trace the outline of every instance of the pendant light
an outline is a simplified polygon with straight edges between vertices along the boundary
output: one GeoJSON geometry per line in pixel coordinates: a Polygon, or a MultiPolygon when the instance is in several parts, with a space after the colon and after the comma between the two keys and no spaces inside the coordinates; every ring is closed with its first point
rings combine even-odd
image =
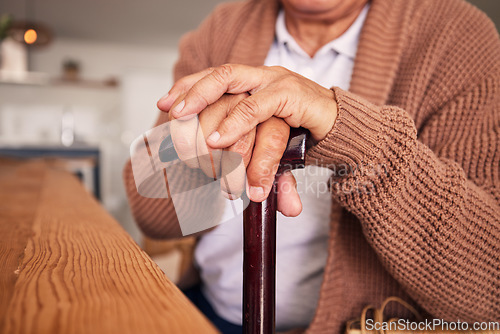
{"type": "Polygon", "coordinates": [[[11,38],[20,43],[30,46],[41,46],[48,45],[52,41],[53,35],[51,30],[48,26],[34,20],[35,14],[33,0],[25,0],[25,20],[16,20],[12,22],[8,33],[11,38]]]}

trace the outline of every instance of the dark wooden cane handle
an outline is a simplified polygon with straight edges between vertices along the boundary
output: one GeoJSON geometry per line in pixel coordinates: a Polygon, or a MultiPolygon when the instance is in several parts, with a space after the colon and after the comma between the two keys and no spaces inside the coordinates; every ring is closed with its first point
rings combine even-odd
{"type": "Polygon", "coordinates": [[[243,334],[270,334],[275,332],[275,271],[276,249],[276,224],[277,202],[277,179],[284,171],[297,168],[303,168],[305,164],[305,158],[308,135],[308,131],[301,128],[291,128],[288,144],[281,160],[279,169],[271,191],[267,199],[261,203],[251,202],[244,212],[244,250],[243,273],[243,334]]]}

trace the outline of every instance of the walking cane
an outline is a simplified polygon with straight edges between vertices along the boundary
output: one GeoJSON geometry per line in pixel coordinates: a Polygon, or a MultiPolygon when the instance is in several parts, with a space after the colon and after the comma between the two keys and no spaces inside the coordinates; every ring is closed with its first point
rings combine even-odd
{"type": "MultiPolygon", "coordinates": [[[[243,273],[243,334],[273,334],[275,329],[275,272],[276,238],[277,185],[277,180],[282,173],[288,170],[304,167],[308,131],[301,128],[291,128],[287,147],[284,153],[270,193],[267,199],[261,203],[251,202],[244,211],[244,250],[243,273]]],[[[160,161],[167,162],[179,159],[176,152],[170,136],[167,136],[160,145],[159,154],[160,161]]]]}
{"type": "Polygon", "coordinates": [[[307,137],[307,131],[301,128],[291,128],[290,136],[270,193],[267,199],[261,203],[251,202],[244,212],[244,249],[243,272],[243,334],[270,334],[275,332],[275,271],[276,249],[276,223],[277,201],[277,181],[280,175],[287,170],[304,167],[307,137]]]}

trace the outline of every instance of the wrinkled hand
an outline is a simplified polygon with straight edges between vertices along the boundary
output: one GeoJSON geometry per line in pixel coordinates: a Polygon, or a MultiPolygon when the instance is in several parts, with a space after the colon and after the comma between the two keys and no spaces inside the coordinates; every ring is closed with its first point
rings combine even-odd
{"type": "Polygon", "coordinates": [[[168,110],[172,107],[171,112],[176,118],[192,114],[198,114],[207,106],[213,103],[226,93],[234,94],[249,93],[248,97],[240,101],[220,124],[217,130],[210,135],[207,141],[210,146],[216,148],[228,147],[258,125],[273,116],[283,119],[292,127],[302,127],[309,129],[314,139],[318,141],[324,138],[333,127],[337,114],[337,105],[332,91],[323,87],[312,81],[282,67],[253,67],[242,65],[232,65],[228,64],[215,68],[211,68],[184,78],[178,81],[170,91],[168,96],[159,101],[158,106],[161,110],[168,110]],[[177,104],[173,106],[174,102],[186,91],[186,96],[177,104]]]}
{"type": "MultiPolygon", "coordinates": [[[[220,99],[209,105],[199,114],[198,118],[184,119],[171,123],[171,136],[179,158],[192,168],[200,168],[207,176],[217,178],[223,173],[226,177],[221,184],[222,191],[225,197],[231,199],[238,198],[245,188],[245,169],[247,170],[248,184],[263,183],[270,187],[274,179],[275,170],[286,147],[286,141],[289,135],[289,126],[281,119],[274,117],[264,122],[244,135],[236,142],[223,150],[213,150],[206,145],[206,136],[216,130],[220,123],[239,102],[249,96],[246,92],[241,94],[224,94],[220,99]],[[237,152],[242,158],[242,163],[234,170],[227,174],[229,166],[234,164],[227,152],[237,152]],[[262,168],[256,163],[266,161],[266,166],[272,166],[271,169],[262,168]]],[[[290,172],[280,177],[279,186],[287,190],[279,193],[278,204],[278,210],[287,216],[295,216],[300,213],[302,206],[295,188],[295,181],[290,172]]],[[[186,95],[181,94],[174,105],[186,95]]]]}
{"type": "MultiPolygon", "coordinates": [[[[215,103],[225,94],[249,94],[235,105],[218,124],[216,129],[205,140],[211,148],[227,148],[234,144],[255,128],[274,117],[284,120],[289,126],[309,129],[313,138],[318,141],[324,138],[332,128],[337,116],[337,106],[333,92],[295,73],[280,67],[251,67],[243,65],[225,65],[215,68],[210,68],[186,77],[178,81],[164,98],[158,102],[158,109],[170,112],[176,118],[202,113],[208,106],[215,103]]],[[[259,136],[262,140],[256,140],[254,149],[257,153],[261,145],[266,141],[273,141],[273,146],[281,149],[267,150],[269,154],[261,156],[253,154],[252,163],[247,171],[249,188],[248,195],[254,201],[263,201],[271,189],[271,182],[267,182],[273,178],[277,168],[275,161],[279,161],[286,145],[287,139],[277,133],[269,132],[269,134],[259,136]],[[260,173],[271,174],[271,177],[253,177],[260,173]],[[278,153],[280,154],[269,160],[268,155],[278,153]]],[[[283,184],[296,182],[289,173],[281,178],[288,181],[279,182],[280,191],[283,184]]],[[[278,195],[279,206],[282,195],[278,195]]],[[[289,194],[296,195],[294,190],[289,194]]],[[[282,205],[285,199],[281,199],[282,205]]]]}

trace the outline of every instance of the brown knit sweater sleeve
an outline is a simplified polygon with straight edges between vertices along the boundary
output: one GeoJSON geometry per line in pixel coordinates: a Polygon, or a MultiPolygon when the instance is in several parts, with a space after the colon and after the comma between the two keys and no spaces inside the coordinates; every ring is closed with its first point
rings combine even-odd
{"type": "MultiPolygon", "coordinates": [[[[491,321],[500,319],[500,181],[499,176],[500,144],[499,134],[500,90],[500,57],[498,36],[490,24],[485,32],[467,42],[486,47],[480,56],[469,57],[475,62],[464,67],[460,65],[459,55],[451,55],[446,61],[449,70],[458,81],[452,89],[459,88],[451,99],[445,101],[439,96],[444,90],[431,92],[436,95],[430,108],[426,121],[417,129],[413,119],[407,111],[394,106],[377,106],[351,93],[334,88],[339,110],[337,122],[329,135],[308,152],[309,162],[328,166],[334,170],[334,177],[331,181],[331,190],[334,197],[360,220],[365,236],[386,268],[415,301],[435,317],[463,321],[491,321]]],[[[450,72],[437,72],[435,81],[444,81],[450,72]]]]}

